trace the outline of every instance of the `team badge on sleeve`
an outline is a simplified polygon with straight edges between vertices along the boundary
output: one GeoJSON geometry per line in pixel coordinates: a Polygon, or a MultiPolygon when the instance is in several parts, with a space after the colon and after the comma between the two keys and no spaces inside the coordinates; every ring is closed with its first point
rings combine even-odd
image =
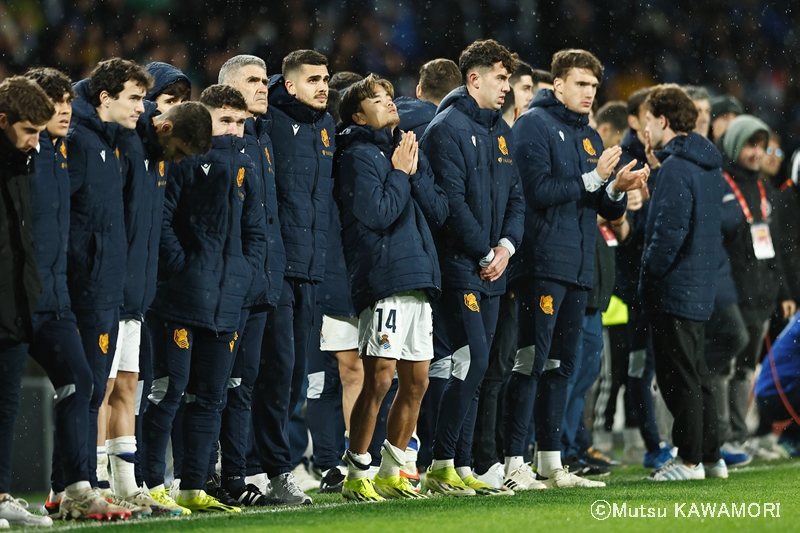
{"type": "Polygon", "coordinates": [[[237,184],[240,188],[242,186],[244,181],[245,171],[244,167],[243,167],[239,169],[237,176],[237,184]]]}
{"type": "Polygon", "coordinates": [[[108,333],[100,334],[98,344],[103,354],[107,354],[108,353],[109,345],[109,337],[108,333]]]}
{"type": "Polygon", "coordinates": [[[500,151],[503,155],[507,155],[509,154],[507,144],[505,139],[504,136],[499,136],[498,139],[498,143],[500,151]]]}
{"type": "Polygon", "coordinates": [[[553,297],[549,295],[542,295],[540,298],[540,307],[545,314],[552,315],[554,314],[553,297]]]}
{"type": "Polygon", "coordinates": [[[464,295],[464,303],[466,307],[470,310],[474,312],[480,312],[480,308],[477,299],[473,293],[469,293],[464,295]]]}
{"type": "Polygon", "coordinates": [[[591,142],[587,137],[583,141],[583,146],[586,152],[591,156],[593,156],[597,155],[595,150],[591,142]]]}
{"type": "Polygon", "coordinates": [[[322,129],[321,132],[321,139],[323,144],[326,148],[331,146],[330,145],[330,141],[327,129],[322,129]]]}
{"type": "Polygon", "coordinates": [[[174,332],[174,341],[176,345],[180,348],[184,349],[188,349],[190,345],[188,338],[188,333],[186,329],[175,329],[174,332]]]}

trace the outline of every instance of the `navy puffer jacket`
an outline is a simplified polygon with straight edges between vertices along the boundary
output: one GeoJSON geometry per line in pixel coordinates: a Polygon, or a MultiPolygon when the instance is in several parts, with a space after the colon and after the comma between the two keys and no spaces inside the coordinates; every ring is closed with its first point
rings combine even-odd
{"type": "Polygon", "coordinates": [[[402,131],[411,131],[415,133],[417,140],[421,139],[428,125],[432,120],[436,114],[437,106],[431,102],[414,98],[402,96],[395,99],[394,102],[401,120],[399,127],[402,131]]]}
{"type": "Polygon", "coordinates": [[[70,225],[69,221],[70,203],[69,199],[70,181],[67,165],[67,151],[64,139],[60,139],[54,144],[45,129],[40,134],[38,151],[33,151],[34,171],[31,177],[32,236],[38,270],[42,286],[42,290],[36,309],[37,313],[57,313],[70,308],[70,300],[67,285],[67,253],[70,225]]]}
{"type": "Polygon", "coordinates": [[[340,317],[356,317],[351,295],[350,287],[341,234],[341,225],[340,214],[337,202],[333,202],[330,207],[330,224],[327,239],[326,262],[325,278],[316,290],[317,301],[324,315],[340,317]]]}
{"type": "Polygon", "coordinates": [[[260,179],[257,184],[258,189],[257,193],[262,203],[266,225],[266,254],[264,268],[256,276],[244,305],[255,307],[265,306],[276,307],[281,295],[286,264],[286,255],[281,234],[275,179],[274,154],[272,142],[267,132],[269,119],[267,115],[256,118],[248,118],[245,125],[244,139],[246,144],[245,152],[254,163],[256,174],[260,179]]]}
{"type": "Polygon", "coordinates": [[[157,278],[158,256],[165,188],[167,183],[166,164],[163,160],[163,151],[157,139],[152,120],[159,113],[154,102],[144,101],[145,111],[139,118],[135,131],[126,131],[120,136],[119,147],[123,170],[124,184],[123,195],[125,206],[125,223],[128,248],[124,290],[124,301],[120,314],[121,319],[133,318],[142,320],[155,295],[157,278]]]}
{"type": "Polygon", "coordinates": [[[506,275],[493,282],[481,280],[479,261],[498,245],[501,238],[507,238],[515,249],[520,247],[524,226],[524,201],[518,170],[513,158],[514,136],[499,112],[479,108],[474,98],[468,94],[466,87],[462,86],[454,90],[441,102],[436,115],[423,136],[420,146],[428,157],[437,183],[447,194],[449,206],[449,217],[441,230],[434,233],[441,266],[444,288],[478,291],[490,297],[505,293],[506,275]]]}
{"type": "Polygon", "coordinates": [[[515,277],[526,276],[563,281],[588,290],[593,287],[595,242],[597,229],[596,214],[613,221],[625,213],[627,202],[625,195],[620,201],[612,201],[607,192],[608,183],[592,193],[586,190],[582,176],[594,170],[604,147],[598,133],[588,125],[588,115],[572,112],[556,98],[552,90],[545,89],[538,92],[527,111],[515,123],[513,129],[517,142],[515,154],[520,171],[525,198],[525,237],[513,271],[515,277]]]}
{"type": "Polygon", "coordinates": [[[431,300],[439,296],[441,280],[436,250],[429,225],[438,227],[445,221],[448,211],[446,196],[442,190],[435,185],[433,175],[424,154],[420,152],[417,172],[412,176],[393,168],[391,158],[400,139],[400,130],[382,129],[377,131],[367,126],[350,126],[337,137],[337,199],[341,207],[342,235],[353,301],[357,315],[381,299],[406,290],[423,289],[427,291],[431,300]]]}
{"type": "Polygon", "coordinates": [[[265,128],[273,143],[279,218],[286,256],[285,277],[318,282],[324,277],[328,211],[332,196],[332,168],[335,149],[335,132],[333,120],[326,110],[316,110],[301,103],[287,92],[282,75],[272,76],[269,85],[269,106],[265,128]]]}
{"type": "Polygon", "coordinates": [[[123,288],[127,256],[127,241],[125,232],[122,165],[119,159],[117,144],[124,128],[116,123],[102,121],[89,100],[89,80],[85,79],[73,85],[78,97],[72,102],[73,116],[66,142],[69,159],[70,191],[70,227],[68,261],[68,284],[73,311],[98,311],[119,308],[123,302],[123,288]]]}
{"type": "Polygon", "coordinates": [[[662,163],[659,173],[659,183],[652,196],[645,231],[645,246],[642,259],[640,296],[645,312],[668,314],[695,321],[708,321],[714,308],[715,285],[719,264],[719,249],[721,245],[721,154],[707,138],[692,133],[673,138],[658,155],[662,163]]]}
{"type": "Polygon", "coordinates": [[[194,155],[170,166],[164,209],[160,248],[158,289],[151,311],[165,318],[184,324],[224,332],[236,331],[244,300],[256,272],[263,271],[264,235],[264,211],[250,189],[257,179],[252,161],[243,151],[245,140],[232,136],[213,137],[211,151],[205,156],[194,155]]]}

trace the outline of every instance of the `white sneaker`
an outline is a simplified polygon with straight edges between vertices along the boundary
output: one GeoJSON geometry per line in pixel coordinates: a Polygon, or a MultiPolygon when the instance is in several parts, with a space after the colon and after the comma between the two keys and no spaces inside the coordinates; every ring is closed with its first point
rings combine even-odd
{"type": "Polygon", "coordinates": [[[4,519],[0,519],[0,529],[6,529],[10,527],[8,520],[4,519]]]}
{"type": "Polygon", "coordinates": [[[755,459],[772,460],[776,460],[784,458],[788,458],[788,454],[779,446],[777,446],[777,439],[773,440],[769,434],[762,437],[750,437],[743,445],[745,451],[755,459]]]}
{"type": "MultiPolygon", "coordinates": [[[[705,479],[706,475],[702,462],[692,468],[687,467],[681,462],[677,460],[670,460],[663,467],[657,470],[645,479],[652,481],[679,481],[701,479],[705,479]]],[[[715,467],[720,463],[718,462],[715,466],[715,467]]]]}
{"type": "Polygon", "coordinates": [[[176,500],[180,494],[180,477],[172,480],[169,490],[169,496],[172,500],[176,500]]]}
{"type": "Polygon", "coordinates": [[[480,481],[489,485],[493,488],[499,489],[503,486],[504,476],[504,465],[498,462],[491,466],[485,473],[480,475],[474,472],[474,477],[480,481]]]}
{"type": "Polygon", "coordinates": [[[540,481],[547,487],[545,488],[562,488],[585,487],[594,488],[607,486],[604,482],[596,481],[577,476],[569,472],[569,468],[565,466],[558,470],[551,476],[540,481]]]}
{"type": "MultiPolygon", "coordinates": [[[[295,482],[294,477],[292,473],[287,473],[276,476],[270,480],[272,489],[268,496],[283,505],[308,505],[312,504],[312,499],[304,493],[295,482]]],[[[315,489],[319,486],[315,484],[315,489]]]]}
{"type": "Polygon", "coordinates": [[[271,491],[271,486],[268,478],[267,477],[266,473],[262,473],[254,475],[245,477],[245,484],[252,484],[256,486],[262,494],[267,494],[271,491]]]}
{"type": "Polygon", "coordinates": [[[295,482],[300,488],[304,492],[319,488],[319,481],[310,474],[303,463],[299,463],[292,471],[295,482]]]}
{"type": "Polygon", "coordinates": [[[10,495],[6,495],[0,502],[0,519],[4,519],[8,525],[19,526],[40,526],[49,527],[53,525],[52,519],[48,516],[43,516],[31,514],[28,510],[28,502],[23,499],[15,499],[10,495]]]}
{"type": "Polygon", "coordinates": [[[728,473],[727,466],[724,459],[719,459],[713,466],[709,467],[705,467],[705,478],[715,478],[728,479],[728,473]]]}
{"type": "Polygon", "coordinates": [[[547,486],[536,478],[529,464],[524,464],[508,474],[509,475],[504,479],[502,486],[514,491],[537,490],[542,490],[547,488],[547,486]]]}

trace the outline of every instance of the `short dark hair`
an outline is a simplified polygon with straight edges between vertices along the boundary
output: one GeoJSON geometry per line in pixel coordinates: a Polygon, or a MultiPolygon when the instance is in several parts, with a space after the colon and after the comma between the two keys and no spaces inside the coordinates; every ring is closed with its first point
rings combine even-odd
{"type": "Polygon", "coordinates": [[[487,39],[485,40],[476,40],[460,53],[458,65],[462,76],[462,82],[466,81],[468,72],[474,69],[491,69],[496,62],[501,62],[510,76],[517,70],[519,63],[519,59],[518,54],[513,53],[493,39],[487,39]]]}
{"type": "Polygon", "coordinates": [[[340,91],[365,78],[356,72],[346,71],[334,73],[331,77],[328,84],[329,89],[333,89],[337,91],[340,91]]]}
{"type": "Polygon", "coordinates": [[[693,101],[706,99],[710,101],[710,96],[707,89],[703,86],[686,85],[682,86],[689,96],[693,101]]]}
{"type": "Polygon", "coordinates": [[[55,102],[59,103],[63,101],[65,92],[69,95],[67,99],[71,100],[75,98],[76,94],[72,86],[72,82],[68,76],[62,72],[54,68],[46,67],[32,68],[25,73],[25,77],[35,82],[42,88],[49,98],[55,102]]]}
{"type": "Polygon", "coordinates": [[[698,114],[697,108],[685,90],[677,84],[663,84],[653,88],[647,98],[646,103],[651,114],[656,117],[664,116],[668,120],[670,129],[678,133],[688,133],[693,131],[696,125],[698,114]]]}
{"type": "Polygon", "coordinates": [[[288,78],[290,74],[300,69],[304,65],[312,65],[317,66],[321,65],[328,66],[328,60],[326,56],[314,50],[297,50],[288,54],[282,61],[282,73],[284,78],[288,78]]]}
{"type": "Polygon", "coordinates": [[[382,87],[389,94],[390,98],[394,98],[394,87],[389,81],[374,74],[369,74],[366,78],[350,86],[343,95],[338,107],[340,117],[343,125],[349,126],[354,124],[352,117],[353,114],[363,111],[361,103],[364,99],[373,98],[377,91],[378,87],[382,87]]]}
{"type": "Polygon", "coordinates": [[[339,105],[341,101],[342,95],[339,90],[333,89],[329,87],[328,94],[328,111],[331,115],[334,120],[334,124],[339,124],[341,121],[341,117],[339,114],[339,105]]]}
{"type": "Polygon", "coordinates": [[[192,87],[189,81],[182,78],[167,86],[150,98],[154,101],[162,95],[168,95],[183,101],[190,99],[192,87]]]}
{"type": "Polygon", "coordinates": [[[508,91],[510,92],[505,93],[505,97],[503,105],[501,107],[501,111],[504,113],[510,109],[514,109],[516,106],[515,95],[513,90],[508,91]]]}
{"type": "Polygon", "coordinates": [[[118,98],[120,93],[124,90],[124,84],[128,81],[132,81],[146,91],[152,87],[154,82],[153,78],[143,67],[132,61],[119,58],[113,58],[99,63],[89,76],[89,96],[90,102],[95,108],[100,106],[100,95],[104,90],[114,99],[118,98]]]}
{"type": "Polygon", "coordinates": [[[535,86],[539,84],[544,83],[551,85],[553,84],[553,75],[549,72],[544,70],[538,69],[532,69],[531,75],[534,85],[535,86]]]}
{"type": "Polygon", "coordinates": [[[527,75],[532,77],[533,71],[532,67],[527,63],[521,60],[520,60],[518,64],[518,68],[509,79],[509,84],[513,85],[519,81],[521,77],[527,75]]]}
{"type": "Polygon", "coordinates": [[[426,63],[420,68],[419,75],[419,82],[421,93],[426,97],[440,102],[448,94],[463,83],[463,78],[458,66],[454,61],[444,58],[437,58],[426,63]]]}
{"type": "Polygon", "coordinates": [[[235,109],[247,112],[248,108],[246,101],[240,91],[233,86],[221,84],[215,84],[206,88],[201,94],[200,99],[200,103],[211,109],[218,109],[226,106],[235,109]]]}
{"type": "Polygon", "coordinates": [[[627,101],[627,111],[630,116],[638,116],[641,105],[644,104],[653,87],[647,87],[643,88],[640,88],[630,95],[627,101]]]}
{"type": "Polygon", "coordinates": [[[172,107],[161,116],[173,124],[173,136],[177,137],[204,155],[211,149],[212,127],[212,122],[210,114],[206,106],[199,102],[184,102],[172,107]]]}
{"type": "Polygon", "coordinates": [[[571,69],[585,69],[591,71],[593,75],[597,78],[598,82],[602,81],[604,68],[598,58],[591,53],[587,51],[579,49],[565,49],[557,52],[553,55],[551,63],[551,73],[554,78],[566,79],[567,76],[571,69]]]}
{"type": "Polygon", "coordinates": [[[14,76],[4,80],[0,85],[0,113],[6,114],[9,124],[27,121],[36,126],[45,125],[55,114],[54,104],[42,88],[32,80],[22,76],[14,76]]]}
{"type": "Polygon", "coordinates": [[[595,114],[595,121],[599,127],[602,124],[609,124],[614,132],[624,132],[628,126],[627,118],[628,116],[626,103],[622,101],[610,101],[603,105],[599,109],[595,114]]]}

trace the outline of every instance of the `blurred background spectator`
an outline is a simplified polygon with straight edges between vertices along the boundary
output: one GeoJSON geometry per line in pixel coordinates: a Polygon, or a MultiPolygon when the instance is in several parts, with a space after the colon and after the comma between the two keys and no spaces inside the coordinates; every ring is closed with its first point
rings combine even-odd
{"type": "Polygon", "coordinates": [[[264,57],[271,73],[278,72],[283,55],[297,48],[314,48],[330,57],[332,71],[376,72],[394,81],[398,94],[412,96],[419,66],[433,57],[457,58],[459,52],[474,39],[492,37],[517,52],[536,68],[548,68],[551,53],[565,46],[587,48],[604,62],[607,72],[597,101],[624,100],[637,88],[659,82],[704,85],[713,94],[731,94],[743,102],[746,112],[759,116],[784,137],[784,149],[791,153],[800,137],[800,64],[800,7],[795,0],[621,0],[610,2],[599,0],[275,0],[269,2],[242,0],[209,0],[201,3],[185,0],[0,0],[0,79],[34,65],[56,66],[79,80],[102,58],[120,56],[143,62],[158,60],[172,63],[189,74],[198,90],[213,82],[223,60],[239,52],[264,57]]]}

